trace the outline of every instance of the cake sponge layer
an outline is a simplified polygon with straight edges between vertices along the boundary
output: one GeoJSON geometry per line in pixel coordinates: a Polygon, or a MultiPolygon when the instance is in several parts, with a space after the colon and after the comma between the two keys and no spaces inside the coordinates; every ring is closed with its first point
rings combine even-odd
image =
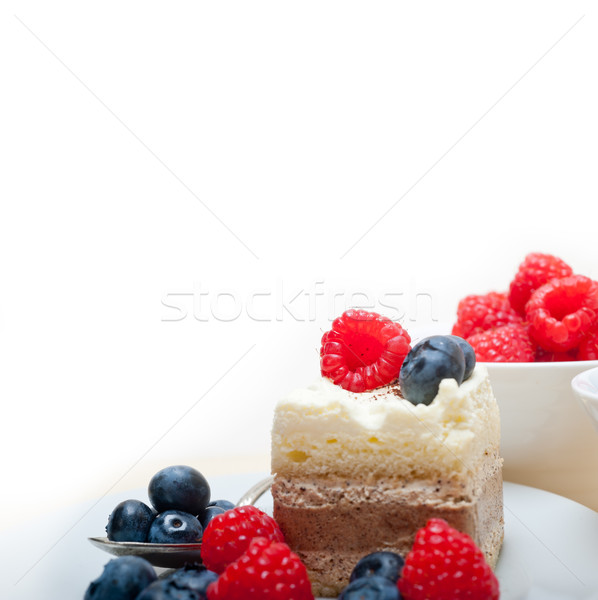
{"type": "Polygon", "coordinates": [[[367,478],[396,477],[411,479],[458,478],[465,479],[478,468],[486,453],[499,451],[500,431],[498,407],[492,392],[486,369],[483,365],[477,365],[471,377],[459,386],[454,379],[445,379],[440,384],[438,395],[430,405],[414,405],[402,398],[397,385],[386,386],[370,392],[356,394],[343,389],[324,378],[308,388],[295,391],[276,405],[272,434],[272,472],[287,477],[330,475],[367,478]]]}
{"type": "Polygon", "coordinates": [[[502,544],[504,528],[502,494],[502,460],[496,456],[487,458],[477,477],[478,481],[473,496],[462,487],[462,494],[454,497],[455,486],[453,482],[406,482],[394,479],[369,483],[364,481],[322,477],[305,479],[276,477],[272,489],[274,500],[274,517],[281,527],[287,542],[306,564],[315,595],[336,597],[342,588],[347,585],[351,571],[359,559],[372,552],[384,550],[396,552],[404,556],[411,549],[416,531],[431,518],[443,518],[453,527],[470,535],[485,554],[488,563],[494,567],[502,544]]]}

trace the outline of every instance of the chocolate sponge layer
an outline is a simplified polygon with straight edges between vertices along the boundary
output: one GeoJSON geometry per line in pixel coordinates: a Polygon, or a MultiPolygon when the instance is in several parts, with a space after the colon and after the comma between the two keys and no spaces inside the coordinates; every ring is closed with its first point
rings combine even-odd
{"type": "Polygon", "coordinates": [[[467,483],[438,480],[434,481],[379,479],[346,480],[337,477],[291,478],[277,476],[272,487],[274,502],[274,517],[282,528],[286,541],[304,562],[308,570],[314,593],[319,596],[336,597],[348,583],[350,573],[359,559],[373,551],[388,550],[404,555],[411,549],[416,531],[431,518],[443,518],[453,527],[470,535],[485,554],[489,565],[495,566],[502,543],[504,530],[502,484],[502,460],[497,456],[488,457],[482,469],[471,477],[467,483]]]}

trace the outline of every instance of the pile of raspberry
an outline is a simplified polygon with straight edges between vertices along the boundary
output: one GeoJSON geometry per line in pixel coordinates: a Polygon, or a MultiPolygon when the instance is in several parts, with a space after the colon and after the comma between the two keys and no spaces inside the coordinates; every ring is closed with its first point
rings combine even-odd
{"type": "Polygon", "coordinates": [[[469,295],[458,302],[457,319],[451,332],[465,339],[473,346],[478,362],[542,362],[598,359],[598,283],[585,275],[575,274],[572,268],[560,258],[549,254],[529,253],[520,265],[506,292],[491,292],[480,295],[469,295]]]}

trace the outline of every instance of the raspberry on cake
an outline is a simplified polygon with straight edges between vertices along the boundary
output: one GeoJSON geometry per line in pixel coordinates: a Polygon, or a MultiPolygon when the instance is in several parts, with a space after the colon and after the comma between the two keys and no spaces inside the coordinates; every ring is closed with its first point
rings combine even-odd
{"type": "Polygon", "coordinates": [[[321,344],[320,361],[322,375],[329,378],[343,388],[355,392],[361,392],[383,386],[397,378],[404,359],[410,349],[410,337],[401,326],[387,318],[362,310],[348,310],[333,322],[332,329],[323,335],[321,344]]]}
{"type": "MultiPolygon", "coordinates": [[[[391,551],[405,556],[412,546],[416,532],[431,518],[443,518],[454,528],[469,535],[482,550],[489,564],[495,566],[503,539],[502,460],[499,455],[500,429],[498,408],[484,365],[477,365],[460,384],[450,375],[434,383],[435,396],[415,405],[401,394],[397,376],[385,385],[361,392],[346,390],[325,376],[306,389],[297,390],[277,403],[272,433],[272,459],[274,514],[288,544],[306,565],[315,594],[321,596],[336,596],[348,583],[352,569],[362,556],[379,551],[391,551]]],[[[441,345],[422,340],[420,344],[435,351],[428,356],[417,344],[411,351],[421,362],[442,360],[441,345]]],[[[452,361],[456,353],[464,361],[456,378],[462,378],[465,371],[465,354],[452,348],[450,353],[452,361]]],[[[447,335],[445,343],[460,346],[447,335]]]]}

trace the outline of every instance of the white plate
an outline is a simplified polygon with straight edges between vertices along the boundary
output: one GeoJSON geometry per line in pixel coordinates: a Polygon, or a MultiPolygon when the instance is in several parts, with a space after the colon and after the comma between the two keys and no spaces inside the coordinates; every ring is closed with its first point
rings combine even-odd
{"type": "MultiPolygon", "coordinates": [[[[505,541],[497,572],[501,585],[501,600],[598,600],[598,513],[565,498],[533,488],[507,483],[505,487],[505,514],[506,528],[505,541]]],[[[20,524],[13,529],[0,532],[2,546],[2,576],[0,580],[0,599],[5,600],[29,600],[33,598],[82,598],[89,583],[101,573],[103,566],[111,557],[88,542],[88,537],[103,534],[108,515],[117,503],[127,498],[136,498],[147,501],[146,489],[141,489],[112,495],[83,504],[68,507],[43,518],[20,524]]],[[[261,473],[211,478],[213,498],[226,498],[235,501],[250,487],[266,474],[261,473]]]]}
{"type": "Polygon", "coordinates": [[[506,482],[504,490],[505,518],[505,540],[496,572],[501,585],[501,597],[505,600],[536,600],[598,599],[598,513],[573,501],[545,491],[506,482]]]}

